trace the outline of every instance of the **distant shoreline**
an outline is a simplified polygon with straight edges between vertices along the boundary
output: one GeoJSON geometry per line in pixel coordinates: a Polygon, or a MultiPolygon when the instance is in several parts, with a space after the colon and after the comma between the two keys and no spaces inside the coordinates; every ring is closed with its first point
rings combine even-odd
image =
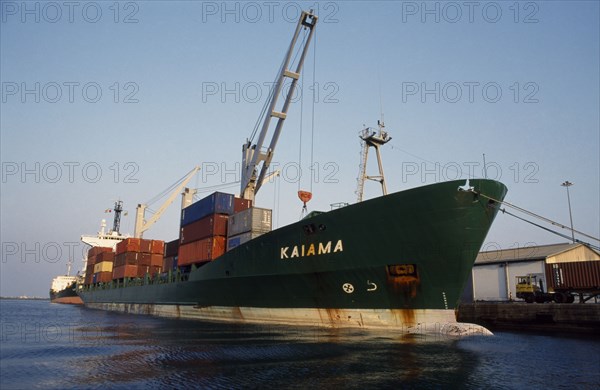
{"type": "Polygon", "coordinates": [[[49,298],[39,297],[0,297],[0,300],[50,300],[49,298]]]}

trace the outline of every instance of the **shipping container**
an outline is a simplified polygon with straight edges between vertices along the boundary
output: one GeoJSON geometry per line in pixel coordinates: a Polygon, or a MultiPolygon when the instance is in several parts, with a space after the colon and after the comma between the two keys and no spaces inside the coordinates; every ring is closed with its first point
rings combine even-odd
{"type": "Polygon", "coordinates": [[[162,256],[164,253],[164,248],[165,242],[161,240],[152,240],[151,250],[150,253],[153,254],[158,254],[162,256]]]}
{"type": "Polygon", "coordinates": [[[234,197],[234,213],[237,213],[250,208],[252,207],[252,200],[248,200],[243,198],[234,197]]]}
{"type": "Polygon", "coordinates": [[[106,283],[111,281],[112,279],[112,271],[110,272],[100,272],[94,273],[94,283],[106,283]]]}
{"type": "Polygon", "coordinates": [[[178,266],[183,266],[195,263],[210,261],[224,254],[225,250],[226,241],[225,237],[217,236],[215,237],[208,238],[182,245],[180,245],[178,259],[178,266]]]}
{"type": "Polygon", "coordinates": [[[147,274],[151,278],[158,274],[162,272],[162,266],[160,265],[158,266],[139,266],[138,269],[138,274],[141,278],[147,274]]]}
{"type": "Polygon", "coordinates": [[[141,240],[140,238],[127,238],[122,241],[119,242],[116,246],[116,254],[118,255],[127,252],[140,252],[140,248],[141,240]]]}
{"type": "Polygon", "coordinates": [[[88,260],[90,257],[94,257],[101,253],[106,252],[111,252],[112,250],[112,248],[108,247],[93,247],[88,250],[88,260]]]}
{"type": "Polygon", "coordinates": [[[221,214],[212,214],[199,220],[182,227],[180,237],[180,245],[207,238],[213,236],[227,236],[227,230],[228,216],[221,214]]]}
{"type": "Polygon", "coordinates": [[[112,277],[114,279],[121,279],[125,277],[134,278],[143,276],[143,272],[141,275],[139,274],[141,271],[137,265],[124,265],[113,268],[112,277]]]}
{"type": "Polygon", "coordinates": [[[142,266],[162,266],[163,258],[164,257],[160,254],[140,253],[138,257],[137,265],[142,266]]]}
{"type": "Polygon", "coordinates": [[[180,239],[175,239],[175,240],[165,243],[164,250],[164,257],[170,257],[177,256],[179,247],[180,239]]]}
{"type": "Polygon", "coordinates": [[[114,262],[115,254],[115,252],[111,251],[109,252],[105,252],[99,253],[96,257],[95,264],[97,264],[101,262],[114,262]]]}
{"type": "Polygon", "coordinates": [[[600,289],[600,261],[580,261],[578,262],[566,262],[550,264],[546,264],[546,272],[548,288],[555,291],[566,290],[591,290],[600,289]]]}
{"type": "Polygon", "coordinates": [[[248,232],[265,233],[272,230],[272,211],[268,209],[253,207],[230,216],[228,220],[228,235],[231,237],[248,232]]]}
{"type": "Polygon", "coordinates": [[[238,246],[247,242],[264,234],[265,233],[253,232],[247,232],[237,235],[238,236],[229,237],[227,241],[227,251],[228,251],[238,246]]]}
{"type": "Polygon", "coordinates": [[[218,192],[212,194],[183,209],[181,215],[181,226],[184,226],[199,220],[211,214],[222,214],[231,215],[234,211],[234,195],[218,192]]]}
{"type": "Polygon", "coordinates": [[[164,272],[167,272],[168,270],[172,270],[176,268],[177,267],[176,256],[171,256],[163,258],[162,269],[163,267],[164,272]]]}
{"type": "Polygon", "coordinates": [[[115,257],[114,267],[118,267],[126,265],[138,265],[138,261],[142,254],[138,252],[124,252],[126,253],[117,254],[115,257]]]}
{"type": "Polygon", "coordinates": [[[94,266],[94,273],[105,272],[112,272],[113,266],[113,262],[104,261],[102,262],[96,263],[94,266]]]}

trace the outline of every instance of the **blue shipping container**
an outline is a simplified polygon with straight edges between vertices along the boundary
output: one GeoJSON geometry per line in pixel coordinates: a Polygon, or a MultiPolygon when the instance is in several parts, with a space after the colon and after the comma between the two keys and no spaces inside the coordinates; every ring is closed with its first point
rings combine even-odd
{"type": "Polygon", "coordinates": [[[182,210],[181,219],[181,226],[184,226],[199,220],[211,214],[223,214],[230,215],[234,213],[234,195],[219,192],[215,192],[191,205],[182,210]]]}

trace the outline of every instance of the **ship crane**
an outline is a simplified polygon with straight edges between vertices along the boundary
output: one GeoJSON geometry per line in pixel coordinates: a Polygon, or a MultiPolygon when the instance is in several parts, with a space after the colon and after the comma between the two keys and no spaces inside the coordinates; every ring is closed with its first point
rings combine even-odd
{"type": "Polygon", "coordinates": [[[296,29],[278,75],[266,106],[265,117],[256,143],[251,143],[258,128],[256,128],[251,137],[242,147],[241,187],[240,194],[245,199],[254,201],[256,194],[263,183],[273,157],[274,151],[284,122],[287,117],[287,113],[296,85],[301,73],[310,42],[314,32],[318,17],[311,12],[303,11],[298,22],[296,29]],[[291,79],[291,85],[287,92],[281,111],[276,111],[276,104],[284,83],[285,78],[291,79]],[[276,126],[273,132],[269,146],[265,149],[264,144],[271,122],[271,118],[276,118],[276,126]],[[288,69],[296,48],[301,52],[295,71],[288,69]],[[300,32],[303,27],[309,31],[305,39],[298,43],[300,32]]]}
{"type": "MultiPolygon", "coordinates": [[[[153,215],[149,220],[145,221],[145,212],[147,208],[147,204],[138,204],[136,211],[136,218],[134,232],[134,238],[142,238],[144,232],[150,228],[162,215],[192,178],[200,169],[200,167],[196,167],[184,177],[179,185],[175,188],[167,199],[153,215]]],[[[187,198],[184,194],[184,200],[187,198]]]]}

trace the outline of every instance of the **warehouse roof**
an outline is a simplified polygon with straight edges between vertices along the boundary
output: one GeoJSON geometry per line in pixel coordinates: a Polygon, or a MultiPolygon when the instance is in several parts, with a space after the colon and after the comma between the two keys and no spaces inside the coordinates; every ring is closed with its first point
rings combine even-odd
{"type": "Polygon", "coordinates": [[[487,264],[510,262],[524,262],[529,261],[544,260],[548,257],[552,256],[577,247],[583,244],[578,243],[561,243],[559,244],[555,244],[536,246],[524,246],[506,249],[481,252],[478,255],[475,262],[476,265],[487,264]]]}

